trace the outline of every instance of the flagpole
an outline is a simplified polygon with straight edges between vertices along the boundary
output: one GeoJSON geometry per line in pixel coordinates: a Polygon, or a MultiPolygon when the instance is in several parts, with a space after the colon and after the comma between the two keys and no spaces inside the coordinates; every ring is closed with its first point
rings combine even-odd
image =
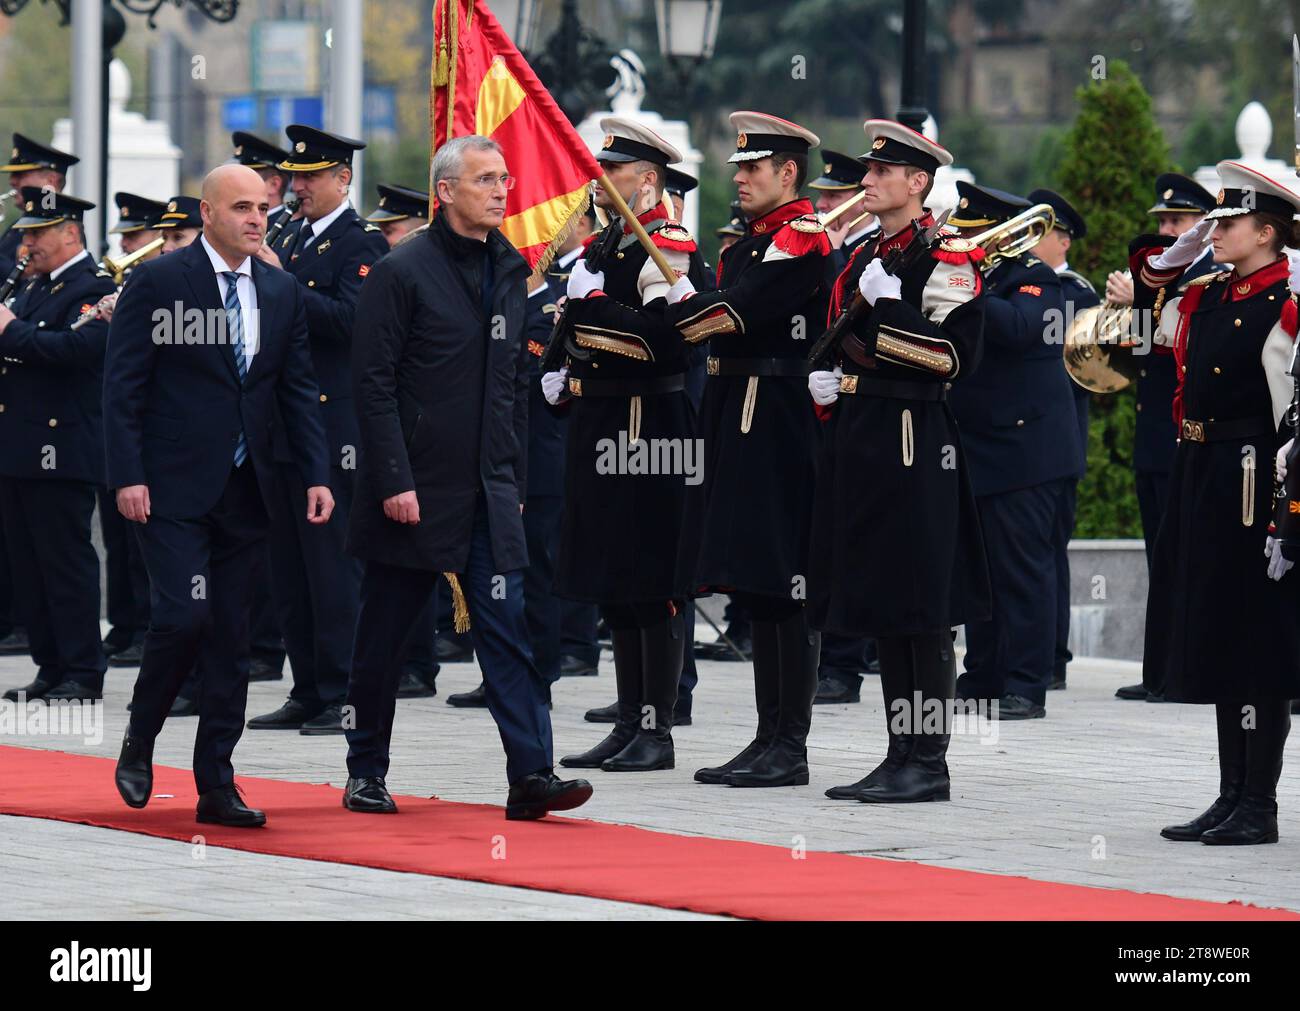
{"type": "Polygon", "coordinates": [[[616,188],[608,178],[606,173],[602,172],[599,179],[602,188],[626,223],[628,223],[642,245],[661,272],[666,282],[671,286],[677,282],[678,276],[668,263],[661,250],[655,245],[639,220],[632,212],[616,188]]]}

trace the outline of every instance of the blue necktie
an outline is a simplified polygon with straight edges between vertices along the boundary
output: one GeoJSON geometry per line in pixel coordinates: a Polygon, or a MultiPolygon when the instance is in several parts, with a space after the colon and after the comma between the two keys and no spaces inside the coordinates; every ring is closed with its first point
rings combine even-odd
{"type": "MultiPolygon", "coordinates": [[[[227,333],[233,352],[241,384],[246,380],[248,366],[245,350],[242,314],[237,287],[239,276],[238,272],[229,271],[221,273],[228,283],[225,298],[225,307],[227,322],[227,333]]],[[[246,460],[248,451],[245,434],[241,428],[234,454],[234,463],[237,468],[246,460]]]]}

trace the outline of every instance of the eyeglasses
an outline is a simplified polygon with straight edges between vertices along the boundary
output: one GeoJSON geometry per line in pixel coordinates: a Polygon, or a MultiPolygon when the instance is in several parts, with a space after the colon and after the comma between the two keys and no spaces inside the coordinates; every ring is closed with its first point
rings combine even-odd
{"type": "MultiPolygon", "coordinates": [[[[488,190],[500,185],[508,192],[515,187],[517,177],[507,174],[501,175],[485,174],[473,178],[468,181],[480,189],[488,190]]],[[[449,179],[458,180],[462,177],[444,177],[449,179]]]]}

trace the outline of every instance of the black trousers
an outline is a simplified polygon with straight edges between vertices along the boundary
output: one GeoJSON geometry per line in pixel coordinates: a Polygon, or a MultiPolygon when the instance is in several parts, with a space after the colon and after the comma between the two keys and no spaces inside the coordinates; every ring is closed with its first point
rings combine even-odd
{"type": "Polygon", "coordinates": [[[352,504],[355,472],[332,467],[330,485],[336,504],[329,523],[314,526],[306,520],[306,487],[295,465],[277,463],[271,513],[271,553],[274,596],[292,672],[293,686],[290,697],[315,710],[342,704],[347,688],[359,602],[362,564],[346,552],[344,543],[352,504]]]}
{"type": "Polygon", "coordinates": [[[522,514],[529,560],[529,567],[523,571],[526,619],[535,663],[544,681],[550,684],[559,679],[564,601],[552,592],[555,559],[558,548],[564,497],[548,495],[529,497],[522,514]]]}
{"type": "Polygon", "coordinates": [[[99,559],[92,542],[91,527],[95,503],[95,485],[79,481],[0,478],[0,502],[18,617],[27,630],[32,658],[38,667],[38,678],[54,685],[69,679],[93,690],[102,690],[106,664],[100,637],[100,602],[99,559]]]}
{"type": "Polygon", "coordinates": [[[138,543],[130,527],[117,508],[115,492],[100,486],[97,490],[100,523],[105,549],[107,616],[111,628],[106,638],[115,646],[125,647],[142,641],[149,624],[149,588],[148,577],[138,543]]]}
{"type": "Polygon", "coordinates": [[[1159,528],[1164,515],[1168,496],[1169,474],[1165,472],[1142,471],[1135,471],[1135,482],[1146,550],[1148,569],[1150,569],[1153,550],[1159,528]]]}
{"type": "Polygon", "coordinates": [[[875,640],[856,638],[822,632],[819,677],[838,681],[851,685],[858,685],[866,668],[875,656],[875,640]]]}
{"type": "Polygon", "coordinates": [[[253,578],[251,601],[251,636],[250,645],[251,655],[278,669],[282,669],[286,654],[278,612],[275,607],[272,589],[272,573],[269,544],[258,556],[253,578]]]}
{"type": "Polygon", "coordinates": [[[1054,545],[1056,584],[1056,641],[1054,655],[1054,677],[1064,679],[1066,675],[1066,666],[1074,658],[1068,647],[1070,623],[1070,574],[1068,544],[1073,534],[1077,509],[1077,479],[1067,479],[1061,492],[1054,530],[1054,545]]]}
{"type": "Polygon", "coordinates": [[[597,637],[597,628],[599,621],[598,608],[595,604],[563,600],[561,604],[561,656],[574,656],[592,665],[598,664],[600,655],[600,646],[597,637]]]}
{"type": "Polygon", "coordinates": [[[205,517],[180,520],[154,514],[135,529],[151,582],[151,624],[144,643],[142,664],[134,689],[130,733],[151,741],[160,732],[168,711],[203,647],[205,659],[198,694],[199,719],[193,759],[196,785],[201,794],[233,782],[232,754],[244,727],[248,682],[246,660],[249,638],[249,592],[258,552],[262,551],[269,523],[251,463],[233,469],[221,499],[205,517]]]}
{"type": "Polygon", "coordinates": [[[0,521],[0,638],[6,637],[21,623],[16,614],[9,558],[4,536],[3,523],[0,521]]]}
{"type": "Polygon", "coordinates": [[[1061,479],[1024,489],[977,499],[989,564],[993,606],[990,620],[966,625],[967,649],[964,672],[958,684],[958,694],[967,698],[996,698],[1012,693],[1044,705],[1055,660],[1057,612],[1057,589],[1055,533],[1065,480],[1061,479]]]}

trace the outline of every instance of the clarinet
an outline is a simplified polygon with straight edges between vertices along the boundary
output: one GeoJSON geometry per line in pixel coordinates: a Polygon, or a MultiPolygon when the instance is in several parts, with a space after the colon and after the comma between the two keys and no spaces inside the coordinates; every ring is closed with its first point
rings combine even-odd
{"type": "Polygon", "coordinates": [[[29,253],[17,261],[13,269],[0,287],[0,305],[8,305],[9,299],[31,258],[29,253]]]}
{"type": "Polygon", "coordinates": [[[290,198],[284,202],[284,212],[274,225],[268,231],[264,241],[268,248],[274,248],[274,244],[278,239],[285,226],[292,218],[297,209],[299,203],[298,199],[290,198]]]}

